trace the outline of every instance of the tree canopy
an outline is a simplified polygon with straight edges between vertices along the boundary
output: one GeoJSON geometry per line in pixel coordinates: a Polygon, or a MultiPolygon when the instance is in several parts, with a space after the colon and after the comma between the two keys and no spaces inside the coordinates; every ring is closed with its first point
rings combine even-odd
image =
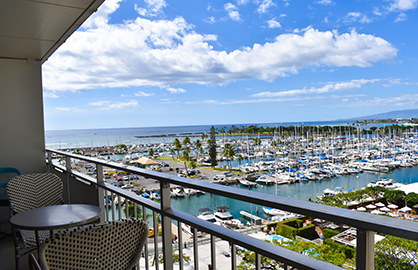
{"type": "Polygon", "coordinates": [[[211,166],[214,167],[217,165],[217,154],[216,150],[217,146],[216,141],[216,135],[214,126],[212,126],[210,130],[210,134],[209,149],[209,155],[211,163],[211,166]]]}
{"type": "Polygon", "coordinates": [[[174,147],[177,152],[177,155],[178,159],[180,154],[179,153],[182,148],[182,145],[179,139],[177,138],[176,137],[173,143],[174,147]]]}
{"type": "Polygon", "coordinates": [[[387,269],[408,270],[417,269],[416,262],[417,261],[413,262],[414,258],[416,261],[416,255],[412,255],[417,252],[418,248],[418,242],[416,241],[406,239],[388,235],[383,240],[376,243],[375,246],[375,269],[387,269]]]}
{"type": "Polygon", "coordinates": [[[235,150],[230,143],[226,143],[222,152],[222,155],[227,158],[228,163],[229,165],[230,170],[231,168],[231,160],[235,155],[235,150]]]}

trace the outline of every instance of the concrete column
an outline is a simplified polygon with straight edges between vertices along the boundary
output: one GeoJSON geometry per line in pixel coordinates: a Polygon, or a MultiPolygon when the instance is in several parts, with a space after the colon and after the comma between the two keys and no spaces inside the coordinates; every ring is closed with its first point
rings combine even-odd
{"type": "Polygon", "coordinates": [[[21,174],[46,171],[45,152],[43,103],[42,90],[41,67],[41,62],[32,59],[24,60],[0,59],[0,125],[1,129],[0,136],[0,164],[5,167],[14,167],[20,170],[21,174]]]}
{"type": "MultiPolygon", "coordinates": [[[[42,93],[41,66],[40,61],[28,60],[0,59],[0,161],[1,167],[13,167],[18,169],[22,174],[38,172],[46,172],[44,132],[43,104],[42,93]]],[[[7,231],[10,227],[8,224],[9,212],[7,207],[0,207],[1,227],[2,231],[7,231]]],[[[0,182],[4,183],[8,181],[10,177],[0,175],[0,182]]]]}

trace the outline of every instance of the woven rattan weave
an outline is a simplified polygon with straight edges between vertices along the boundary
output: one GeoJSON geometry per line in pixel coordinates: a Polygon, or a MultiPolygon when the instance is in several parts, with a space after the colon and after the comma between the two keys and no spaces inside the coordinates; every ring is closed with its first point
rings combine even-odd
{"type": "Polygon", "coordinates": [[[124,219],[126,220],[115,221],[94,225],[88,225],[77,228],[70,229],[59,233],[41,245],[40,262],[41,269],[131,269],[138,264],[142,248],[146,240],[148,229],[146,224],[143,220],[137,219],[124,219]]]}

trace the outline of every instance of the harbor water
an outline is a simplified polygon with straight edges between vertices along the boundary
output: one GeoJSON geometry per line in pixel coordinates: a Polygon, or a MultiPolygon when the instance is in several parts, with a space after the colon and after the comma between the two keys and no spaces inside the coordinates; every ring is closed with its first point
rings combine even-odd
{"type": "MultiPolygon", "coordinates": [[[[372,181],[378,180],[382,177],[388,177],[394,179],[397,183],[408,184],[418,182],[418,167],[412,167],[408,168],[399,168],[388,173],[382,173],[364,172],[359,174],[345,175],[319,181],[306,181],[292,184],[274,185],[265,186],[261,185],[251,188],[252,191],[260,192],[260,197],[264,193],[290,198],[308,201],[310,196],[313,201],[319,196],[323,195],[324,190],[328,188],[333,189],[337,188],[347,191],[360,189],[365,187],[372,181]]],[[[172,198],[172,207],[179,210],[193,215],[197,215],[200,208],[209,208],[215,210],[217,206],[228,206],[232,215],[236,218],[242,218],[239,212],[242,210],[265,219],[270,218],[263,213],[262,206],[239,201],[212,194],[207,193],[203,195],[178,198],[172,198]]],[[[238,184],[235,188],[240,188],[249,189],[238,184]]]]}

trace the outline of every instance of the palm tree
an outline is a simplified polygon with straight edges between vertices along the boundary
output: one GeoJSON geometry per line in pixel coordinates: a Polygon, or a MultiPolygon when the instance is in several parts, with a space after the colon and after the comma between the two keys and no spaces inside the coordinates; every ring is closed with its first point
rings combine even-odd
{"type": "MultiPolygon", "coordinates": [[[[147,214],[146,213],[145,218],[143,218],[142,211],[142,207],[140,205],[136,205],[136,215],[138,218],[142,218],[147,220],[152,217],[152,214],[147,214]]],[[[128,216],[131,217],[135,217],[135,211],[134,204],[133,203],[129,203],[128,206],[128,216]]],[[[126,213],[126,204],[123,205],[124,209],[124,213],[126,213]]]]}
{"type": "Polygon", "coordinates": [[[173,154],[174,156],[175,152],[174,148],[170,148],[170,154],[172,157],[173,160],[173,154]]]}
{"type": "Polygon", "coordinates": [[[237,160],[239,163],[240,166],[242,164],[240,163],[244,160],[241,154],[239,154],[237,158],[237,160]]]}
{"type": "Polygon", "coordinates": [[[235,149],[228,143],[226,143],[223,151],[222,154],[224,156],[227,158],[227,162],[229,163],[229,167],[230,169],[232,168],[231,161],[231,157],[232,159],[235,155],[235,149]]]}
{"type": "Polygon", "coordinates": [[[180,156],[180,153],[178,152],[182,149],[182,145],[179,139],[177,138],[176,137],[173,143],[174,146],[176,151],[177,151],[177,158],[181,157],[180,156]]]}
{"type": "Polygon", "coordinates": [[[191,169],[195,169],[197,166],[196,162],[192,160],[192,161],[189,162],[189,166],[191,169]]]}
{"type": "Polygon", "coordinates": [[[198,138],[195,143],[195,146],[198,151],[198,156],[199,158],[199,153],[202,146],[202,144],[200,140],[198,138]]]}
{"type": "Polygon", "coordinates": [[[149,156],[152,157],[153,157],[155,153],[153,148],[150,148],[149,151],[149,156]]]}
{"type": "Polygon", "coordinates": [[[253,140],[256,145],[260,145],[261,143],[261,139],[256,137],[257,138],[253,138],[253,140]]]}
{"type": "Polygon", "coordinates": [[[180,158],[184,163],[185,169],[187,173],[187,162],[191,161],[190,160],[190,156],[188,151],[186,150],[184,150],[180,158]]]}
{"type": "Polygon", "coordinates": [[[83,152],[78,148],[71,153],[74,154],[83,155],[83,152]]]}
{"type": "Polygon", "coordinates": [[[186,145],[184,146],[191,144],[191,141],[189,137],[187,135],[183,141],[183,145],[186,145]]]}

